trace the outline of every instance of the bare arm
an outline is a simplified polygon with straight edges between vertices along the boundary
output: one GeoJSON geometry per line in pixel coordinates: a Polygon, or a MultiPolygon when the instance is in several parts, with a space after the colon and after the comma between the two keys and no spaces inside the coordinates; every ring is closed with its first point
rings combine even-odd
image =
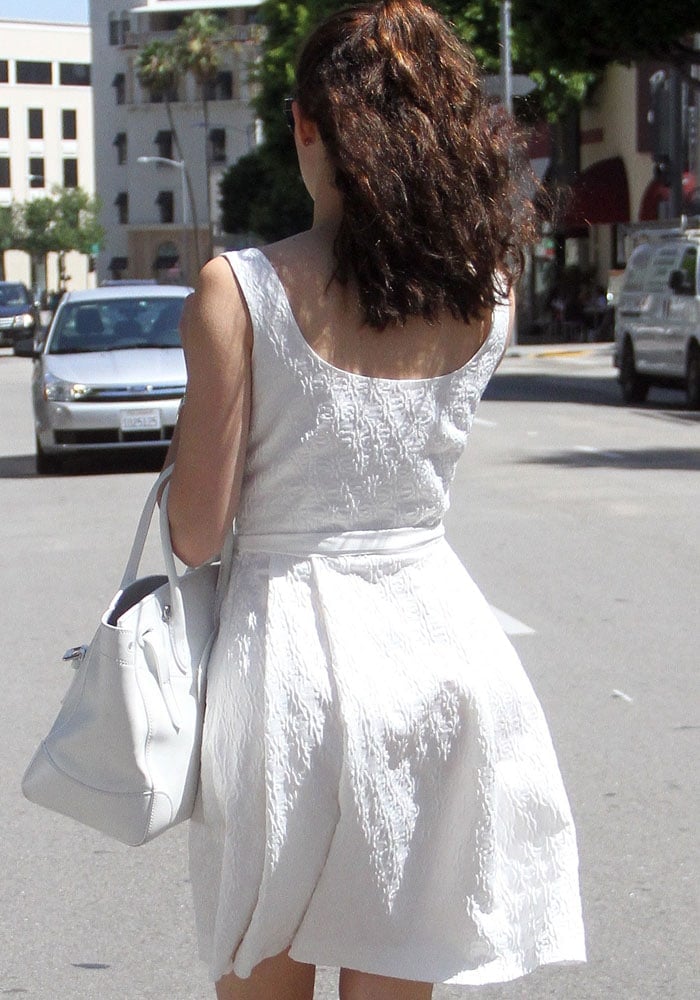
{"type": "Polygon", "coordinates": [[[166,463],[174,461],[168,507],[173,546],[177,555],[188,565],[198,565],[218,553],[238,508],[250,414],[252,329],[244,299],[226,261],[217,257],[202,268],[195,294],[187,300],[181,325],[182,338],[188,372],[187,401],[181,412],[166,463]]]}

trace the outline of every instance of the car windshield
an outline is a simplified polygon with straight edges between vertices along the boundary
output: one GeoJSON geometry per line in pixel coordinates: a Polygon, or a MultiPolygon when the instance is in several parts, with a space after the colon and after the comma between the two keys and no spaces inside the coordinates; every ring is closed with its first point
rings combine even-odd
{"type": "Polygon", "coordinates": [[[22,284],[11,284],[0,284],[0,306],[5,306],[28,305],[30,301],[27,290],[22,284]]]}
{"type": "Polygon", "coordinates": [[[58,314],[48,348],[49,354],[59,354],[153,348],[180,348],[180,340],[178,327],[185,299],[181,297],[162,297],[151,296],[140,298],[119,298],[65,303],[58,314]]]}

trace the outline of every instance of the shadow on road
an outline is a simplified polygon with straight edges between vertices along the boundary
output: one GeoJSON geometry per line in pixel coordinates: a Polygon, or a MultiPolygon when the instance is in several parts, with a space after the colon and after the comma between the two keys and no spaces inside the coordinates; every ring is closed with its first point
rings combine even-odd
{"type": "Polygon", "coordinates": [[[614,379],[594,376],[568,375],[553,372],[546,375],[533,373],[497,373],[488,385],[483,399],[498,401],[583,403],[611,406],[620,406],[621,402],[618,387],[614,379]]]}
{"type": "Polygon", "coordinates": [[[651,471],[668,470],[700,471],[700,448],[653,448],[645,449],[637,449],[606,451],[584,451],[580,450],[564,451],[527,459],[525,464],[556,465],[578,468],[601,468],[647,470],[651,471]]]}
{"type": "MultiPolygon", "coordinates": [[[[484,399],[498,401],[572,403],[608,406],[617,408],[624,407],[616,377],[566,373],[552,371],[547,373],[519,372],[496,373],[484,392],[484,399]]],[[[634,405],[636,412],[655,413],[660,410],[686,416],[689,421],[697,420],[697,414],[687,410],[682,393],[655,387],[650,390],[649,399],[644,403],[634,405]]]]}
{"type": "Polygon", "coordinates": [[[59,473],[42,477],[37,473],[35,455],[20,455],[0,456],[0,479],[29,479],[40,478],[53,479],[66,477],[71,478],[79,476],[108,475],[148,472],[158,472],[162,468],[165,452],[144,451],[140,452],[134,451],[127,454],[113,454],[82,456],[65,460],[65,465],[59,473]]]}

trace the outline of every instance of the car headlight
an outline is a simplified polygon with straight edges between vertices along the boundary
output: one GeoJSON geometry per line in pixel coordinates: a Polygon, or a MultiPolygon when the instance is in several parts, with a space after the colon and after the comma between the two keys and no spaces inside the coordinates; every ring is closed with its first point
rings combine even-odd
{"type": "Polygon", "coordinates": [[[34,320],[32,314],[28,313],[24,313],[14,317],[13,324],[16,327],[28,328],[34,325],[34,320]]]}
{"type": "Polygon", "coordinates": [[[68,402],[78,400],[85,396],[89,390],[89,387],[83,384],[61,380],[50,373],[45,373],[43,380],[43,395],[45,400],[50,401],[68,402]]]}

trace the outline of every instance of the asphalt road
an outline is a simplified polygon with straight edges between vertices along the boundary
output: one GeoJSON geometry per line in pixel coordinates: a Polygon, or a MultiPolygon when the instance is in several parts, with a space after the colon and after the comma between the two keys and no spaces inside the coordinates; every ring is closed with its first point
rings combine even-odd
{"type": "MultiPolygon", "coordinates": [[[[515,983],[466,991],[438,986],[434,1000],[476,995],[493,1000],[647,1000],[695,1000],[700,995],[698,886],[700,829],[698,642],[700,415],[683,410],[679,395],[658,392],[642,407],[621,407],[605,347],[571,355],[524,350],[506,360],[489,388],[456,480],[448,523],[449,538],[494,606],[500,610],[547,713],[578,825],[589,964],[545,969],[515,983]]],[[[196,959],[186,867],[186,832],[180,829],[137,851],[122,847],[23,801],[18,789],[23,767],[54,716],[69,678],[59,658],[65,647],[87,640],[116,585],[144,496],[157,466],[153,461],[92,463],[55,478],[35,476],[28,385],[30,363],[0,350],[0,530],[2,542],[3,697],[0,701],[0,797],[3,863],[0,884],[0,994],[47,1000],[205,1000],[214,996],[196,959]]],[[[320,970],[316,998],[334,998],[335,973],[320,970]]]]}

